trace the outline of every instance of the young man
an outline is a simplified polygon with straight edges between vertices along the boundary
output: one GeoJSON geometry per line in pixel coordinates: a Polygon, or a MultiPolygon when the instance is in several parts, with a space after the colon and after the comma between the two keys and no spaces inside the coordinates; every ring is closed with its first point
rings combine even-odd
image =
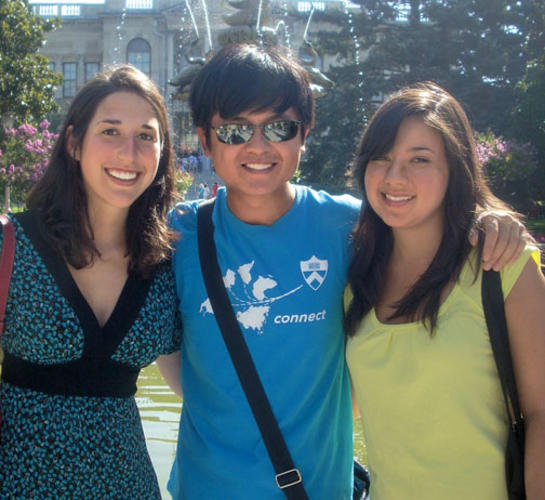
{"type": "MultiPolygon", "coordinates": [[[[200,142],[226,187],[218,190],[213,215],[218,259],[226,287],[242,331],[282,433],[310,499],[352,499],[352,422],[349,381],[344,359],[345,340],[342,325],[342,298],[350,255],[350,232],[357,218],[361,202],[350,196],[334,196],[290,183],[304,149],[305,140],[314,120],[314,104],[306,71],[295,62],[273,50],[247,45],[224,48],[205,65],[192,86],[190,102],[200,142]]],[[[197,204],[185,204],[172,214],[171,225],[181,234],[174,257],[184,330],[180,355],[159,360],[160,368],[170,385],[180,393],[180,378],[184,397],[177,452],[168,487],[174,499],[282,499],[285,494],[276,486],[273,468],[213,314],[201,274],[197,242],[197,204]]]]}

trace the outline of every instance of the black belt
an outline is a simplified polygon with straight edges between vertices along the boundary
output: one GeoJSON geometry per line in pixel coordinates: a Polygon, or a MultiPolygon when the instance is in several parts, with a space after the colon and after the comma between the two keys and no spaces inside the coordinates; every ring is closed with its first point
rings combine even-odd
{"type": "Polygon", "coordinates": [[[29,362],[4,351],[4,359],[2,365],[2,381],[12,385],[53,395],[105,397],[129,397],[135,394],[139,369],[112,360],[108,358],[98,358],[87,357],[61,364],[45,365],[29,362]]]}

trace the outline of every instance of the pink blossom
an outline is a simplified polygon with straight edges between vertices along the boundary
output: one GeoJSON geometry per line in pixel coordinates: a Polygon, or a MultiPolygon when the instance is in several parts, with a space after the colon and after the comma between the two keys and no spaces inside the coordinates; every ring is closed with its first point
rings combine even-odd
{"type": "Polygon", "coordinates": [[[11,184],[17,188],[19,192],[24,193],[30,189],[32,184],[36,182],[42,175],[48,164],[50,154],[59,135],[48,131],[49,124],[48,120],[42,120],[37,128],[29,124],[24,124],[6,131],[6,137],[0,157],[0,182],[11,184]]]}
{"type": "Polygon", "coordinates": [[[19,126],[18,129],[21,132],[25,135],[29,137],[33,137],[37,132],[36,128],[26,123],[24,124],[19,126]]]}

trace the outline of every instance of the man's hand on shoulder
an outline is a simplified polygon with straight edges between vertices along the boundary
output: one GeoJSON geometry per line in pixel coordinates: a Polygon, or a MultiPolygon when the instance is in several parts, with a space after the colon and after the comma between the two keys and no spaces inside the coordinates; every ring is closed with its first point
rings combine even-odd
{"type": "Polygon", "coordinates": [[[471,231],[469,237],[470,242],[474,247],[478,241],[478,233],[479,227],[484,233],[484,242],[482,254],[482,265],[485,270],[493,269],[498,271],[506,265],[514,262],[520,256],[526,245],[532,243],[534,240],[525,227],[511,212],[498,210],[485,210],[479,215],[476,225],[471,231]]]}

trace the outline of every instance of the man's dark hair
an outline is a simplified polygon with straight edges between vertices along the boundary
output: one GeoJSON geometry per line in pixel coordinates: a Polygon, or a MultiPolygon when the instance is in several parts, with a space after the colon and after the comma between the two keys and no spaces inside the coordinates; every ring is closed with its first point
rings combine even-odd
{"type": "Polygon", "coordinates": [[[194,124],[198,127],[202,127],[205,131],[207,143],[209,145],[211,119],[216,112],[224,119],[234,117],[244,112],[257,112],[270,108],[280,114],[290,108],[294,109],[302,122],[301,133],[303,134],[306,127],[312,127],[314,120],[314,103],[307,71],[295,61],[271,47],[263,47],[252,44],[239,44],[226,47],[211,58],[205,65],[192,83],[190,94],[190,103],[194,124]]]}

